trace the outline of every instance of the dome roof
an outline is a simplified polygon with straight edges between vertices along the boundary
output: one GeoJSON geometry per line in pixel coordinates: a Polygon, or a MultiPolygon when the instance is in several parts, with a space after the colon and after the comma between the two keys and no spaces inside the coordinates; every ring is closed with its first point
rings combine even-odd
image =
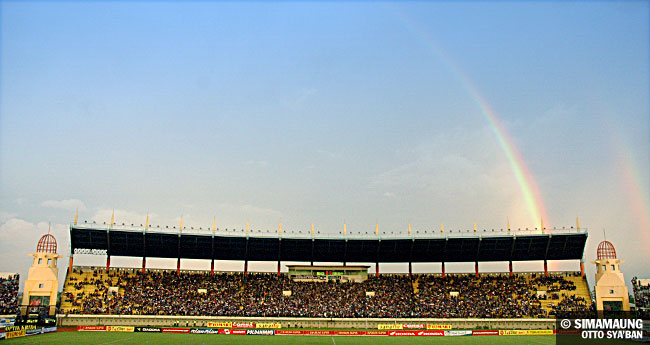
{"type": "Polygon", "coordinates": [[[43,235],[40,239],[37,246],[37,252],[46,253],[56,253],[57,251],[57,242],[54,236],[48,233],[48,234],[43,235]]]}
{"type": "Polygon", "coordinates": [[[614,247],[612,243],[606,240],[601,242],[598,246],[597,251],[597,258],[598,260],[605,259],[616,259],[616,252],[614,247]]]}

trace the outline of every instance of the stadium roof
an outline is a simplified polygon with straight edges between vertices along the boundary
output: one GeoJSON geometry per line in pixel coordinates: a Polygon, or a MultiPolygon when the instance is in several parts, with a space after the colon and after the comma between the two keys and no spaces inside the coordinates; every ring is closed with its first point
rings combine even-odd
{"type": "Polygon", "coordinates": [[[463,262],[488,261],[568,260],[582,258],[587,236],[586,232],[551,234],[527,234],[470,236],[377,238],[338,238],[228,235],[221,234],[175,233],[138,229],[111,229],[82,226],[70,226],[71,252],[105,254],[113,256],[175,258],[228,260],[321,262],[463,262]]]}

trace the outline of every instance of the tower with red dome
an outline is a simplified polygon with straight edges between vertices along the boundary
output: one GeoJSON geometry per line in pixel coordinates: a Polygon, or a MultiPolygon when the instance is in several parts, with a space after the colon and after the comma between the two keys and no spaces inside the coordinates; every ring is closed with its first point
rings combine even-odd
{"type": "Polygon", "coordinates": [[[57,260],[62,257],[57,252],[57,242],[54,236],[49,233],[42,236],[38,242],[35,253],[28,255],[33,257],[33,262],[28,274],[27,279],[25,283],[21,308],[21,312],[24,316],[27,313],[41,312],[45,309],[49,315],[55,314],[55,308],[57,299],[58,279],[58,273],[57,260]]]}
{"type": "Polygon", "coordinates": [[[624,276],[620,269],[620,264],[625,262],[618,259],[615,248],[611,242],[605,240],[598,245],[597,252],[597,259],[591,263],[596,264],[596,283],[595,287],[596,303],[596,309],[599,311],[630,311],[628,288],[626,286],[624,276]]]}

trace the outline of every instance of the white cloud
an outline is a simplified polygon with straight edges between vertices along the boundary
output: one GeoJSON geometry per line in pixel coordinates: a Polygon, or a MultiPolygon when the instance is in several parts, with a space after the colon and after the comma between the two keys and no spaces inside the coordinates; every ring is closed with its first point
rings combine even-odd
{"type": "Polygon", "coordinates": [[[4,223],[9,220],[17,216],[16,215],[16,214],[3,211],[0,211],[0,223],[4,223]]]}
{"type": "Polygon", "coordinates": [[[77,210],[85,212],[86,208],[83,202],[77,199],[68,199],[66,200],[48,200],[43,202],[42,205],[44,207],[72,211],[77,210]]]}
{"type": "MultiPolygon", "coordinates": [[[[367,186],[371,190],[384,197],[394,199],[398,208],[416,202],[434,211],[453,227],[466,225],[459,223],[454,225],[456,219],[465,222],[476,220],[488,227],[498,228],[505,225],[505,219],[509,216],[512,223],[532,226],[538,222],[531,218],[519,185],[511,169],[487,127],[472,130],[452,131],[438,135],[409,152],[403,152],[402,157],[409,158],[404,164],[384,171],[369,178],[367,186]]],[[[405,209],[404,213],[413,218],[413,209],[405,209]]]]}

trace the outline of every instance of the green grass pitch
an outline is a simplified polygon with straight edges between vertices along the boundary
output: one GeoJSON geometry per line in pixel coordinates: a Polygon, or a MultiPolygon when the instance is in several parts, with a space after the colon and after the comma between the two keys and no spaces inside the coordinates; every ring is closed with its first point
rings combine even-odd
{"type": "Polygon", "coordinates": [[[120,344],[167,344],[171,345],[186,344],[230,344],[235,345],[242,344],[273,345],[312,344],[335,345],[396,344],[533,344],[555,344],[555,336],[472,336],[442,337],[438,336],[426,337],[352,336],[271,336],[237,335],[185,334],[139,333],[95,332],[57,332],[53,333],[1,341],[0,345],[27,344],[67,345],[80,344],[105,345],[120,344]]]}

